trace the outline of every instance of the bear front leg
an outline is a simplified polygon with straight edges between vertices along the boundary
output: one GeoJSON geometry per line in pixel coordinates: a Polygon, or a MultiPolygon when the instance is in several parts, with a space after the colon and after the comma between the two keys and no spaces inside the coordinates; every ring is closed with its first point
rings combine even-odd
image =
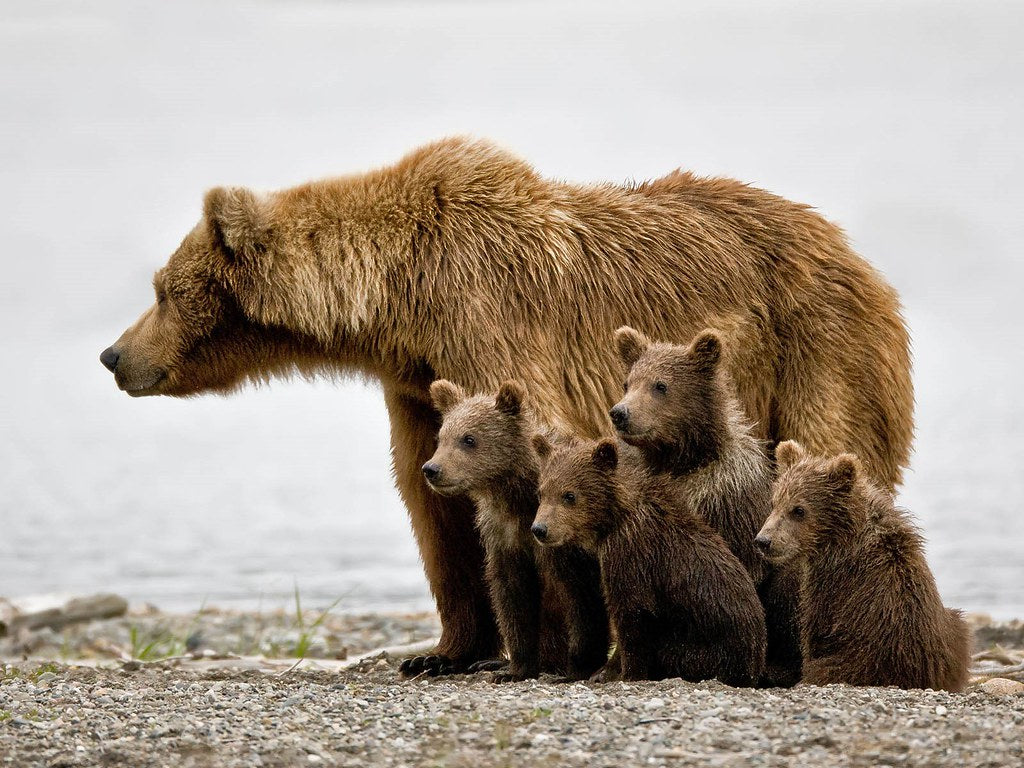
{"type": "Polygon", "coordinates": [[[549,557],[552,570],[565,592],[566,600],[564,617],[568,648],[564,678],[568,680],[580,680],[587,679],[608,662],[609,639],[607,613],[600,578],[600,568],[595,557],[574,547],[564,546],[551,552],[549,557]]]}
{"type": "Polygon", "coordinates": [[[654,649],[656,641],[651,623],[639,610],[627,610],[616,616],[616,625],[617,649],[621,655],[621,680],[626,681],[648,680],[654,679],[653,675],[655,666],[654,649]]]}
{"type": "Polygon", "coordinates": [[[487,552],[486,573],[491,593],[493,609],[496,614],[501,635],[504,640],[509,658],[508,668],[494,674],[493,681],[497,683],[518,681],[537,677],[540,671],[539,650],[539,626],[541,591],[536,565],[529,550],[496,547],[487,552]]]}
{"type": "Polygon", "coordinates": [[[475,661],[494,658],[498,653],[498,636],[484,578],[484,561],[482,545],[473,523],[473,507],[468,499],[442,497],[427,488],[421,469],[434,450],[439,418],[429,402],[394,392],[385,387],[385,400],[390,416],[393,463],[397,486],[408,510],[424,567],[442,624],[442,637],[433,653],[405,659],[400,668],[404,675],[461,673],[475,661]]]}

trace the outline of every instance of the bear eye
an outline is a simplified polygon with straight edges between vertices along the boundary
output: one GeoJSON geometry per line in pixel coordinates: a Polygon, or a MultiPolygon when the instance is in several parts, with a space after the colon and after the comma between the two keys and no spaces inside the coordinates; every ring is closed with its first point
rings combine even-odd
{"type": "Polygon", "coordinates": [[[467,434],[463,436],[462,441],[463,444],[468,447],[473,447],[476,443],[475,437],[471,434],[467,434]]]}
{"type": "Polygon", "coordinates": [[[629,386],[628,381],[625,381],[623,384],[623,390],[624,392],[628,392],[629,386]]]}
{"type": "Polygon", "coordinates": [[[572,491],[563,493],[562,499],[565,504],[570,505],[575,504],[576,500],[576,496],[572,491]]]}
{"type": "Polygon", "coordinates": [[[657,381],[654,385],[654,389],[660,394],[667,394],[667,385],[661,381],[657,381]]]}
{"type": "Polygon", "coordinates": [[[797,506],[792,509],[791,514],[794,519],[799,520],[803,520],[806,515],[806,511],[802,506],[797,506]]]}
{"type": "Polygon", "coordinates": [[[156,298],[159,306],[165,304],[167,297],[166,291],[162,289],[158,289],[156,298]]]}

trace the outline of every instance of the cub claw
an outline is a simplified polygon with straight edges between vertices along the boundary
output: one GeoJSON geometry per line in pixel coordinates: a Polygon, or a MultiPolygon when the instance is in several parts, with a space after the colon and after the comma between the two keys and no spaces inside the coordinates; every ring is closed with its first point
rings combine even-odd
{"type": "Polygon", "coordinates": [[[498,671],[507,667],[509,663],[506,659],[489,659],[475,662],[469,665],[466,669],[467,673],[490,672],[498,671]]]}

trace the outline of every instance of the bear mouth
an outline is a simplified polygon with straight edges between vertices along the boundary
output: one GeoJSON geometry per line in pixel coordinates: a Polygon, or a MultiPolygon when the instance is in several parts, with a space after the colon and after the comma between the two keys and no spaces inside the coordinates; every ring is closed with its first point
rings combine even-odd
{"type": "Polygon", "coordinates": [[[434,491],[444,496],[449,496],[460,495],[463,491],[463,484],[450,482],[438,482],[427,480],[427,485],[434,491]]]}
{"type": "Polygon", "coordinates": [[[155,369],[145,380],[138,382],[118,382],[119,388],[130,396],[135,397],[141,397],[158,394],[157,388],[166,378],[167,374],[165,370],[161,369],[155,369]]]}

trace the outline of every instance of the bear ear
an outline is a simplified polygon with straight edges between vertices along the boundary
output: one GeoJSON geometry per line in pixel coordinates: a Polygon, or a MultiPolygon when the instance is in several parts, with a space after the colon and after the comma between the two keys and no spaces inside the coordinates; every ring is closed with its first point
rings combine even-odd
{"type": "Polygon", "coordinates": [[[592,460],[595,467],[602,471],[609,472],[613,471],[617,467],[618,461],[618,450],[615,441],[608,439],[603,439],[597,444],[592,454],[592,460]]]}
{"type": "Polygon", "coordinates": [[[542,434],[536,432],[531,439],[531,444],[535,453],[542,462],[546,461],[550,456],[553,447],[550,441],[542,434]]]}
{"type": "Polygon", "coordinates": [[[526,392],[523,386],[518,381],[510,380],[502,383],[497,394],[495,407],[498,411],[514,417],[520,413],[526,392]]]}
{"type": "Polygon", "coordinates": [[[705,369],[714,369],[720,360],[722,351],[722,343],[720,337],[713,331],[705,329],[693,342],[689,350],[689,356],[705,369]]]}
{"type": "Polygon", "coordinates": [[[778,444],[775,450],[776,463],[780,471],[795,464],[805,455],[805,451],[799,443],[793,440],[788,440],[778,444]]]}
{"type": "Polygon", "coordinates": [[[431,399],[435,407],[443,416],[455,405],[465,399],[466,395],[465,391],[458,385],[448,380],[440,379],[434,381],[430,387],[430,393],[431,399]]]}
{"type": "Polygon", "coordinates": [[[614,335],[616,347],[621,360],[629,369],[633,366],[650,344],[650,340],[640,332],[628,326],[624,326],[617,329],[614,335]]]}
{"type": "Polygon", "coordinates": [[[838,492],[849,492],[852,488],[861,469],[860,461],[854,454],[846,453],[836,457],[829,462],[827,473],[829,481],[838,492]]]}
{"type": "Polygon", "coordinates": [[[269,243],[271,232],[271,219],[269,205],[250,190],[238,187],[218,187],[207,192],[204,201],[204,216],[215,238],[233,259],[253,258],[265,251],[269,243]]]}

